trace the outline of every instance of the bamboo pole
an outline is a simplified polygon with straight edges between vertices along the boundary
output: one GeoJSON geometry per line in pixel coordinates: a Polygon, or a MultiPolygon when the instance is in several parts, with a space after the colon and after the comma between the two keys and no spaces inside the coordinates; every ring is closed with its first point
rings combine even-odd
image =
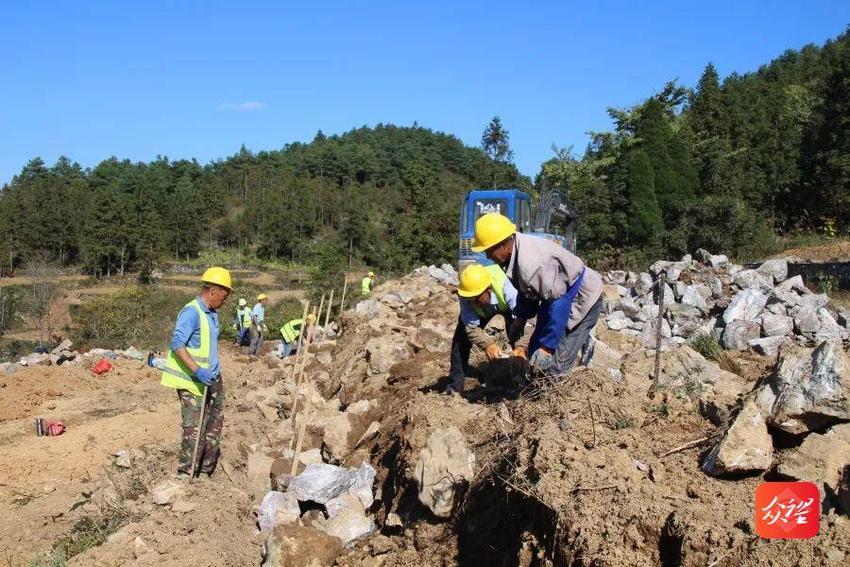
{"type": "Polygon", "coordinates": [[[302,422],[299,429],[290,474],[294,477],[297,471],[297,467],[302,449],[303,441],[305,435],[307,423],[312,416],[313,404],[307,403],[306,410],[301,413],[303,413],[302,422]]]}
{"type": "Polygon", "coordinates": [[[322,335],[319,342],[318,348],[320,349],[323,343],[328,332],[328,326],[332,309],[333,303],[334,291],[332,288],[330,295],[326,312],[325,321],[322,335]]]}

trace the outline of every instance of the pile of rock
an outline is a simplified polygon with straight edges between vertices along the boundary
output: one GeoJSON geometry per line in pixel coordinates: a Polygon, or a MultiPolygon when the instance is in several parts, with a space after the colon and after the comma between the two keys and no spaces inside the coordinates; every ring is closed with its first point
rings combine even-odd
{"type": "Polygon", "coordinates": [[[365,512],[372,506],[374,499],[372,488],[377,471],[366,461],[357,468],[345,468],[320,462],[308,465],[301,473],[290,480],[285,491],[274,490],[267,493],[260,504],[257,514],[261,532],[269,533],[279,526],[307,524],[341,541],[342,546],[347,546],[359,538],[367,536],[375,530],[375,523],[365,512]],[[318,511],[322,513],[305,516],[307,511],[318,511]]]}
{"type": "Polygon", "coordinates": [[[35,352],[21,358],[16,362],[6,362],[0,363],[0,374],[12,374],[25,367],[59,365],[70,363],[77,364],[84,364],[93,360],[98,360],[102,358],[107,358],[114,360],[120,357],[132,360],[143,361],[148,355],[132,346],[125,350],[115,350],[96,348],[84,353],[72,350],[73,344],[71,340],[66,339],[50,351],[35,352]]]}
{"type": "Polygon", "coordinates": [[[616,288],[617,296],[606,301],[608,328],[638,337],[647,348],[655,348],[659,310],[658,304],[663,280],[664,313],[661,322],[661,337],[670,343],[683,344],[697,334],[711,334],[728,350],[752,350],[774,357],[781,346],[795,342],[802,346],[811,346],[829,338],[847,339],[850,335],[850,314],[832,309],[827,295],[814,293],[807,288],[800,276],[788,277],[788,263],[783,259],[769,260],[752,270],[730,263],[726,257],[698,250],[694,257],[687,255],[677,262],[659,261],[650,266],[649,272],[610,271],[605,279],[616,288]]]}
{"type": "Polygon", "coordinates": [[[777,368],[767,380],[744,398],[739,412],[720,441],[706,458],[702,468],[706,473],[717,476],[759,472],[772,468],[777,460],[776,473],[784,479],[812,481],[820,485],[823,496],[838,494],[843,468],[850,460],[850,419],[850,360],[838,339],[828,339],[813,350],[793,346],[783,351],[777,368]],[[774,452],[773,435],[797,436],[798,446],[780,454],[774,452]]]}

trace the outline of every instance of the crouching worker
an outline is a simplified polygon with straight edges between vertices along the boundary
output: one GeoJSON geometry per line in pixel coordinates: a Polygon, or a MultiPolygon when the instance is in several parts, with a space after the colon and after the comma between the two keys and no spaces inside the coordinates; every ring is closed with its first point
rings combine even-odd
{"type": "Polygon", "coordinates": [[[585,265],[582,260],[554,241],[540,237],[518,233],[514,224],[507,218],[497,213],[490,213],[480,217],[475,223],[475,239],[472,250],[477,252],[484,251],[489,259],[506,268],[506,275],[516,287],[518,296],[513,325],[517,327],[524,326],[526,320],[536,315],[536,326],[529,345],[531,370],[541,375],[561,375],[571,369],[581,348],[586,344],[590,345],[590,334],[597,322],[603,307],[602,295],[603,283],[600,274],[585,265]]]}
{"type": "Polygon", "coordinates": [[[291,320],[284,324],[281,328],[282,340],[279,354],[282,359],[292,354],[299,342],[299,337],[302,344],[306,339],[306,331],[314,325],[316,316],[311,313],[307,315],[307,324],[305,328],[304,324],[304,320],[299,318],[291,320]]]}
{"type": "Polygon", "coordinates": [[[200,295],[183,307],[178,315],[161,381],[161,385],[176,389],[181,406],[182,439],[180,444],[177,478],[189,478],[191,473],[212,475],[217,464],[223,422],[224,392],[218,355],[218,340],[221,328],[218,311],[226,300],[232,290],[231,275],[225,268],[213,267],[205,271],[202,277],[203,286],[200,295]]]}
{"type": "MultiPolygon", "coordinates": [[[[484,329],[495,315],[502,315],[505,320],[505,329],[511,329],[512,311],[516,307],[517,291],[498,265],[483,266],[478,264],[470,264],[460,275],[460,285],[458,291],[460,306],[460,316],[452,341],[448,391],[462,392],[465,378],[469,372],[468,362],[472,345],[483,350],[488,360],[493,361],[501,358],[502,349],[498,342],[499,338],[491,335],[484,329]]],[[[522,327],[516,329],[516,336],[510,334],[508,341],[512,343],[522,335],[522,327]]],[[[513,354],[525,357],[525,349],[515,348],[513,354]]]]}

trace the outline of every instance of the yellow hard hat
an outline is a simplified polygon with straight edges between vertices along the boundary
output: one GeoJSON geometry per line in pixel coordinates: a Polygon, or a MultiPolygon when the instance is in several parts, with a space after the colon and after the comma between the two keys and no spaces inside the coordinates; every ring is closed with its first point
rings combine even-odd
{"type": "Polygon", "coordinates": [[[311,313],[307,315],[307,321],[309,325],[312,325],[316,320],[316,316],[312,313],[311,313]]]}
{"type": "Polygon", "coordinates": [[[232,290],[232,281],[230,272],[226,269],[221,267],[209,267],[203,274],[201,280],[206,283],[220,286],[229,290],[232,290]]]}
{"type": "Polygon", "coordinates": [[[368,273],[369,278],[370,277],[374,277],[374,272],[370,271],[368,273]]]}
{"type": "Polygon", "coordinates": [[[261,293],[257,296],[257,300],[260,301],[267,299],[267,295],[263,293],[261,293]]]}
{"type": "Polygon", "coordinates": [[[242,298],[241,297],[238,301],[238,305],[241,307],[243,307],[247,305],[247,303],[246,299],[242,298]]]}
{"type": "Polygon", "coordinates": [[[498,213],[489,213],[480,217],[475,223],[474,238],[473,245],[471,249],[475,252],[482,252],[498,244],[516,232],[516,225],[506,217],[498,213]]]}
{"type": "Polygon", "coordinates": [[[471,264],[462,271],[459,278],[460,284],[458,291],[459,296],[468,298],[477,297],[487,289],[491,283],[491,278],[489,273],[485,267],[479,264],[471,264]]]}

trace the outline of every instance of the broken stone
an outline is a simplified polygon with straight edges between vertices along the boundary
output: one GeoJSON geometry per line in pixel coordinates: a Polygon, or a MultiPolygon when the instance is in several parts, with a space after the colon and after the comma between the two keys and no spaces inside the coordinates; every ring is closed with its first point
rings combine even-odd
{"type": "Polygon", "coordinates": [[[820,308],[817,312],[820,327],[815,334],[816,340],[823,340],[833,338],[842,338],[845,333],[843,328],[838,323],[828,310],[824,308],[820,308]]]}
{"type": "Polygon", "coordinates": [[[313,567],[331,567],[342,551],[342,544],[339,538],[311,528],[293,525],[275,527],[264,543],[262,567],[292,567],[306,565],[313,567]],[[305,563],[305,558],[310,558],[310,563],[305,563]]]}
{"type": "Polygon", "coordinates": [[[129,449],[123,449],[114,453],[115,458],[115,465],[119,467],[126,468],[132,468],[132,457],[131,453],[129,449]]]}
{"type": "Polygon", "coordinates": [[[366,515],[363,506],[357,498],[346,493],[326,503],[329,517],[325,525],[324,531],[329,535],[337,537],[341,540],[344,547],[349,545],[356,540],[372,533],[375,529],[374,521],[366,515]]]}
{"type": "Polygon", "coordinates": [[[755,321],[759,316],[763,310],[767,302],[767,296],[758,289],[746,289],[733,297],[723,314],[723,320],[727,325],[731,322],[736,320],[755,321]]]}
{"type": "Polygon", "coordinates": [[[750,340],[749,345],[753,350],[759,354],[773,358],[777,356],[779,351],[783,346],[793,344],[790,338],[786,336],[769,336],[771,337],[758,338],[750,340]]]}
{"type": "Polygon", "coordinates": [[[58,355],[62,353],[62,351],[70,350],[73,344],[72,340],[65,339],[56,347],[51,351],[51,354],[58,355]]]}
{"type": "Polygon", "coordinates": [[[377,472],[369,463],[364,461],[358,468],[349,468],[351,483],[347,493],[358,498],[364,509],[369,509],[374,502],[373,487],[374,482],[377,472]]]}
{"type": "Polygon", "coordinates": [[[691,285],[686,287],[681,299],[682,304],[690,305],[704,312],[708,312],[708,304],[706,300],[706,295],[703,289],[708,292],[709,297],[711,293],[706,286],[696,285],[691,285]]]}
{"type": "Polygon", "coordinates": [[[175,479],[169,479],[160,483],[151,490],[151,494],[153,502],[158,505],[166,505],[172,502],[178,496],[182,495],[184,492],[184,488],[182,483],[175,479]]]}
{"type": "Polygon", "coordinates": [[[276,407],[272,407],[262,402],[257,401],[256,404],[258,408],[266,420],[271,421],[277,421],[279,417],[278,412],[276,407]]]}
{"type": "Polygon", "coordinates": [[[782,259],[774,259],[772,260],[767,260],[756,269],[759,274],[765,277],[772,279],[772,282],[777,284],[785,280],[788,275],[788,264],[786,260],[782,259]]]}
{"type": "Polygon", "coordinates": [[[398,362],[409,358],[412,354],[412,350],[405,339],[401,337],[390,336],[371,338],[366,345],[367,358],[369,366],[370,373],[375,374],[380,374],[388,372],[392,366],[398,362]]]}
{"type": "Polygon", "coordinates": [[[831,339],[823,342],[811,353],[801,349],[789,349],[782,357],[776,370],[761,389],[762,409],[771,406],[766,418],[770,425],[793,434],[798,434],[818,429],[836,422],[850,419],[850,361],[844,352],[839,340],[831,339]]]}
{"type": "Polygon", "coordinates": [[[457,496],[473,478],[475,460],[474,453],[470,450],[462,433],[455,427],[434,431],[430,436],[425,447],[421,450],[414,471],[414,477],[418,485],[418,500],[424,505],[437,517],[446,518],[450,517],[457,496]]]}
{"type": "Polygon", "coordinates": [[[628,327],[632,322],[622,311],[615,311],[607,317],[606,322],[609,329],[613,331],[619,331],[624,329],[628,327]]]}
{"type": "Polygon", "coordinates": [[[636,283],[634,288],[638,295],[643,295],[647,293],[652,289],[653,285],[653,279],[650,274],[645,272],[641,272],[638,276],[638,280],[636,283]]]}
{"type": "Polygon", "coordinates": [[[813,334],[820,330],[821,323],[816,309],[808,307],[803,307],[794,315],[794,324],[798,333],[803,334],[813,334]]]}
{"type": "Polygon", "coordinates": [[[827,294],[817,294],[811,293],[809,294],[798,296],[798,304],[802,306],[817,309],[823,308],[827,306],[829,301],[827,294]]]}
{"type": "Polygon", "coordinates": [[[146,554],[150,551],[149,547],[146,543],[140,536],[136,536],[133,542],[133,548],[134,558],[137,559],[146,554]]]}
{"type": "Polygon", "coordinates": [[[708,287],[711,293],[711,297],[714,299],[718,299],[723,296],[723,285],[720,279],[715,276],[710,276],[706,281],[708,287]]]}
{"type": "Polygon", "coordinates": [[[261,532],[269,532],[277,526],[291,524],[295,523],[299,519],[301,512],[297,498],[293,494],[276,491],[270,491],[264,497],[258,509],[257,515],[261,532]]]}
{"type": "Polygon", "coordinates": [[[626,317],[631,318],[635,317],[639,313],[641,308],[635,301],[632,297],[627,296],[620,299],[615,306],[615,309],[620,311],[625,314],[626,317]]]}
{"type": "Polygon", "coordinates": [[[822,485],[822,493],[831,494],[837,494],[843,468],[850,462],[850,424],[845,423],[831,428],[824,434],[812,433],[807,436],[799,447],[792,451],[783,455],[782,459],[777,469],[779,475],[796,480],[815,482],[822,485]]]}
{"type": "Polygon", "coordinates": [[[758,338],[760,333],[760,328],[759,324],[752,321],[744,320],[733,320],[727,324],[723,332],[721,342],[723,347],[728,350],[743,351],[748,349],[750,341],[758,338]]]}
{"type": "Polygon", "coordinates": [[[315,463],[319,463],[323,462],[322,459],[321,450],[318,448],[314,448],[303,452],[299,455],[299,460],[302,464],[307,465],[315,463]]]}
{"type": "Polygon", "coordinates": [[[709,454],[703,466],[704,473],[714,476],[763,471],[771,466],[773,454],[773,444],[764,418],[754,400],[750,399],[743,404],[742,408],[723,438],[709,454]]]}
{"type": "Polygon", "coordinates": [[[258,497],[268,492],[271,488],[271,469],[275,459],[261,451],[256,451],[249,454],[247,462],[247,480],[250,493],[258,497]]]}
{"type": "Polygon", "coordinates": [[[761,318],[762,331],[765,337],[786,336],[792,334],[794,329],[794,319],[785,315],[777,315],[766,313],[761,318]]]}
{"type": "Polygon", "coordinates": [[[374,319],[385,313],[389,312],[389,310],[386,306],[374,299],[366,299],[368,300],[359,301],[355,307],[355,314],[358,316],[369,319],[374,319]]]}
{"type": "Polygon", "coordinates": [[[784,291],[795,291],[801,294],[808,294],[812,292],[805,286],[802,276],[797,275],[783,281],[777,285],[776,289],[784,291]]]}
{"type": "Polygon", "coordinates": [[[349,472],[343,468],[328,464],[318,463],[308,465],[303,472],[289,482],[289,490],[300,502],[309,501],[324,504],[329,500],[348,490],[351,484],[351,480],[349,472]]]}
{"type": "Polygon", "coordinates": [[[755,270],[747,269],[739,272],[734,276],[733,281],[737,286],[743,290],[752,289],[758,289],[762,291],[769,291],[773,289],[773,281],[763,276],[755,270]]]}
{"type": "Polygon", "coordinates": [[[714,268],[718,268],[723,267],[728,265],[729,263],[728,257],[725,255],[711,255],[708,259],[708,265],[714,268]]]}

